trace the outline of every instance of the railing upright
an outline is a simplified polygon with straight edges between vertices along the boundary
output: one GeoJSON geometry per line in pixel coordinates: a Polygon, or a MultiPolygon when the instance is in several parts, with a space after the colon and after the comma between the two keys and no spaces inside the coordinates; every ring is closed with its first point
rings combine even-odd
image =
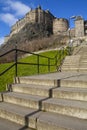
{"type": "Polygon", "coordinates": [[[17,52],[18,54],[17,48],[17,44],[16,42],[15,49],[15,75],[17,78],[18,72],[18,68],[17,64],[18,60],[18,56],[17,52]]]}
{"type": "Polygon", "coordinates": [[[37,65],[38,75],[40,73],[39,70],[39,55],[37,55],[37,65]]]}
{"type": "Polygon", "coordinates": [[[48,72],[50,72],[50,58],[48,58],[48,72]]]}

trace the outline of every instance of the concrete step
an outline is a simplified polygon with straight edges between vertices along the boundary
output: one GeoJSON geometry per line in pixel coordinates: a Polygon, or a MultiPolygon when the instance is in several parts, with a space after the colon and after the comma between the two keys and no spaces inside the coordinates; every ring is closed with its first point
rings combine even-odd
{"type": "Polygon", "coordinates": [[[72,63],[70,64],[66,63],[68,64],[64,63],[63,66],[64,67],[79,67],[79,65],[73,64],[72,63]]]}
{"type": "Polygon", "coordinates": [[[71,67],[68,66],[64,67],[66,66],[62,66],[61,70],[62,72],[65,71],[69,72],[70,71],[82,72],[86,72],[87,70],[87,66],[86,68],[87,64],[86,66],[81,65],[83,66],[76,67],[78,68],[74,67],[70,66],[71,67]]]}
{"type": "MultiPolygon", "coordinates": [[[[4,125],[4,127],[5,127],[9,128],[9,124],[11,125],[10,127],[11,130],[14,130],[14,126],[15,125],[17,126],[15,128],[20,128],[21,125],[18,125],[21,124],[24,126],[25,126],[25,124],[30,127],[38,130],[71,130],[69,129],[76,130],[86,130],[87,126],[87,120],[84,120],[73,117],[57,114],[49,112],[44,112],[28,109],[24,107],[16,106],[18,105],[14,105],[7,103],[2,103],[4,102],[0,103],[0,117],[4,117],[2,118],[8,119],[12,121],[10,122],[6,120],[7,124],[4,125]],[[17,124],[12,125],[13,124],[12,122],[15,122],[18,123],[20,124],[17,124]],[[11,129],[12,127],[13,129],[11,129]]],[[[20,130],[22,129],[23,130],[32,130],[30,129],[21,128],[20,130]]],[[[0,125],[1,126],[2,124],[2,128],[3,128],[3,123],[1,120],[0,125]]],[[[19,130],[20,129],[15,129],[15,130],[19,130]]],[[[5,130],[5,129],[1,129],[1,130],[5,130]]]]}
{"type": "Polygon", "coordinates": [[[78,66],[87,67],[87,63],[80,63],[80,65],[78,66]]]}
{"type": "Polygon", "coordinates": [[[70,100],[62,99],[58,99],[52,98],[47,100],[42,102],[42,110],[48,112],[46,111],[51,112],[52,112],[65,115],[70,116],[71,116],[83,119],[87,119],[87,102],[81,101],[70,100]]]}
{"type": "Polygon", "coordinates": [[[69,66],[71,65],[63,65],[62,68],[68,69],[66,68],[71,69],[80,69],[75,65],[76,66],[73,65],[69,66]]]}
{"type": "Polygon", "coordinates": [[[64,71],[71,72],[69,71],[74,71],[78,72],[80,70],[77,68],[73,68],[75,67],[69,68],[68,66],[66,67],[62,67],[61,69],[62,73],[64,71]]]}
{"type": "MultiPolygon", "coordinates": [[[[16,83],[30,84],[37,85],[45,85],[43,86],[47,85],[45,86],[51,86],[55,87],[57,84],[56,80],[52,79],[48,79],[44,78],[42,79],[41,77],[41,80],[39,76],[39,78],[37,78],[34,76],[35,77],[26,76],[24,77],[16,77],[15,82],[16,83]]],[[[45,75],[44,74],[44,76],[45,76],[45,75]]]]}
{"type": "Polygon", "coordinates": [[[60,86],[63,87],[70,87],[74,88],[72,87],[81,88],[87,88],[87,80],[85,78],[87,77],[84,77],[80,76],[82,77],[78,76],[77,77],[75,76],[71,76],[71,77],[60,81],[60,86]]]}
{"type": "Polygon", "coordinates": [[[82,68],[84,67],[80,67],[79,71],[83,71],[86,72],[87,71],[87,67],[82,68]]]}
{"type": "Polygon", "coordinates": [[[53,98],[58,98],[65,99],[69,99],[73,100],[71,99],[76,100],[87,101],[87,88],[74,88],[76,87],[72,88],[66,88],[68,87],[64,88],[66,87],[61,87],[53,89],[53,98]]]}
{"type": "Polygon", "coordinates": [[[28,127],[36,129],[36,123],[37,119],[41,113],[41,111],[35,109],[31,109],[24,107],[23,107],[9,103],[1,102],[0,105],[0,118],[7,119],[8,120],[24,126],[28,126],[28,127]]]}
{"type": "Polygon", "coordinates": [[[53,113],[46,112],[42,114],[41,114],[37,121],[37,130],[86,130],[87,128],[87,120],[83,120],[76,118],[62,115],[53,113]]]}
{"type": "Polygon", "coordinates": [[[28,84],[14,84],[11,86],[11,90],[14,92],[24,93],[28,94],[41,96],[50,97],[52,92],[53,87],[51,86],[38,85],[28,84]]]}
{"type": "Polygon", "coordinates": [[[11,92],[6,92],[8,93],[4,93],[3,96],[3,101],[5,102],[12,103],[22,106],[29,107],[27,108],[41,109],[42,105],[42,101],[48,99],[47,97],[42,97],[44,96],[40,97],[42,96],[37,96],[26,94],[11,92]]]}
{"type": "Polygon", "coordinates": [[[10,121],[2,118],[0,118],[0,130],[33,130],[31,129],[26,126],[21,125],[10,121]]]}

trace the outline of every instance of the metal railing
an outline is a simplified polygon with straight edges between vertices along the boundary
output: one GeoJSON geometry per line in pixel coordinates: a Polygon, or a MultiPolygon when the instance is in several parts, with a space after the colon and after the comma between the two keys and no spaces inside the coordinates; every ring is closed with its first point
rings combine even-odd
{"type": "MultiPolygon", "coordinates": [[[[18,49],[17,50],[17,46],[16,44],[15,49],[13,49],[1,55],[0,54],[0,58],[1,58],[13,52],[15,53],[14,59],[15,57],[15,59],[12,65],[7,68],[2,72],[0,73],[0,77],[1,76],[12,68],[15,67],[15,77],[19,76],[18,75],[18,66],[19,64],[26,65],[33,65],[37,66],[37,72],[39,75],[40,71],[40,66],[47,66],[48,68],[48,72],[50,72],[51,65],[52,66],[56,66],[54,67],[58,68],[59,64],[58,66],[58,60],[62,60],[61,57],[64,53],[64,49],[63,51],[59,50],[61,51],[60,54],[60,55],[57,53],[54,58],[52,58],[38,54],[33,53],[31,52],[18,49]],[[31,62],[27,63],[18,61],[19,55],[18,57],[18,53],[23,53],[27,54],[25,53],[35,55],[37,58],[37,62],[35,63],[29,63],[31,62]],[[44,58],[47,59],[48,62],[46,64],[40,63],[40,58],[44,58]],[[54,61],[54,64],[51,63],[51,61],[54,61]]],[[[55,69],[57,70],[59,69],[55,69]]]]}

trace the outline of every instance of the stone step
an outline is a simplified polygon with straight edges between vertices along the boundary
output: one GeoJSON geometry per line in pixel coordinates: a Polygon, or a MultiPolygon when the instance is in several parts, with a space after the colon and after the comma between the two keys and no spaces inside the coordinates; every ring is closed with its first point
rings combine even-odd
{"type": "MultiPolygon", "coordinates": [[[[23,77],[16,77],[15,79],[15,83],[19,83],[28,84],[38,85],[42,85],[46,86],[44,85],[49,86],[53,86],[53,87],[57,86],[57,84],[56,80],[52,79],[45,79],[47,78],[42,79],[41,77],[41,80],[39,76],[39,78],[27,76],[23,77]]],[[[45,75],[44,74],[44,76],[45,76],[45,75]]]]}
{"type": "Polygon", "coordinates": [[[86,72],[87,71],[87,67],[82,68],[84,67],[80,67],[79,71],[83,71],[86,72]]]}
{"type": "Polygon", "coordinates": [[[30,84],[14,84],[11,86],[11,90],[14,92],[17,92],[24,93],[28,94],[41,96],[50,97],[51,96],[53,87],[51,86],[38,85],[30,84]]]}
{"type": "Polygon", "coordinates": [[[66,116],[58,114],[46,112],[41,115],[40,116],[37,121],[37,130],[86,130],[87,128],[87,120],[83,120],[73,117],[66,116]]]}
{"type": "Polygon", "coordinates": [[[69,71],[67,72],[72,71],[77,71],[78,73],[78,68],[74,68],[73,66],[73,68],[63,67],[62,66],[61,71],[69,71]]]}
{"type": "Polygon", "coordinates": [[[9,103],[2,102],[1,104],[0,102],[0,118],[7,119],[8,120],[24,126],[29,126],[27,127],[36,129],[36,123],[37,119],[39,116],[41,112],[41,111],[35,109],[31,109],[21,106],[23,107],[9,103]]]}
{"type": "Polygon", "coordinates": [[[66,66],[71,67],[79,67],[79,65],[78,64],[74,64],[70,63],[72,64],[66,63],[64,63],[63,66],[68,67],[66,66]]]}
{"type": "MultiPolygon", "coordinates": [[[[19,124],[22,124],[24,127],[25,125],[25,124],[30,127],[38,130],[66,130],[64,129],[69,130],[69,129],[76,130],[86,130],[87,126],[87,121],[83,119],[84,120],[73,117],[57,114],[49,112],[43,112],[35,110],[32,110],[28,108],[28,109],[24,107],[16,106],[18,105],[14,105],[7,103],[2,103],[4,102],[0,103],[0,117],[2,117],[11,121],[12,121],[12,122],[7,121],[7,124],[4,125],[5,126],[8,128],[9,128],[9,124],[11,124],[10,128],[9,130],[14,130],[14,129],[12,129],[11,129],[12,127],[14,128],[15,123],[13,126],[12,124],[14,123],[11,123],[14,122],[19,123],[18,125],[16,124],[16,128],[20,128],[20,126],[19,124]]],[[[32,130],[28,128],[29,129],[21,128],[24,130],[32,130]]],[[[2,125],[3,127],[3,123],[4,122],[0,122],[1,123],[0,127],[2,125]]],[[[18,130],[20,129],[16,129],[15,130],[17,130],[18,130]]],[[[2,128],[1,130],[3,130],[2,128]]]]}
{"type": "Polygon", "coordinates": [[[79,66],[80,65],[73,64],[69,65],[71,64],[63,64],[62,67],[63,69],[63,67],[68,68],[66,67],[73,68],[78,68],[79,66]]]}
{"type": "Polygon", "coordinates": [[[1,118],[0,119],[0,130],[33,130],[31,129],[26,126],[21,125],[8,120],[1,118]]]}
{"type": "Polygon", "coordinates": [[[87,101],[87,89],[85,88],[74,88],[76,87],[72,88],[66,88],[68,87],[64,88],[66,87],[61,87],[53,89],[53,96],[52,94],[53,98],[69,99],[70,99],[73,100],[71,99],[76,100],[87,101]]]}
{"type": "Polygon", "coordinates": [[[42,110],[48,112],[52,112],[65,115],[70,116],[71,116],[83,119],[87,119],[87,102],[81,101],[70,100],[66,99],[68,100],[64,99],[59,99],[51,98],[47,100],[42,102],[42,110]]]}
{"type": "Polygon", "coordinates": [[[6,92],[8,93],[4,93],[3,96],[3,101],[5,102],[12,103],[22,106],[29,107],[27,108],[41,109],[42,105],[42,101],[48,99],[48,97],[42,97],[44,96],[40,97],[42,96],[37,96],[26,94],[11,92],[6,92]]]}
{"type": "Polygon", "coordinates": [[[71,78],[66,78],[68,79],[62,80],[60,82],[60,86],[65,87],[70,87],[74,88],[72,87],[81,88],[87,88],[87,80],[85,78],[87,77],[81,77],[83,76],[79,77],[81,76],[74,77],[76,76],[71,76],[71,78]]]}
{"type": "Polygon", "coordinates": [[[77,67],[78,68],[72,67],[68,67],[70,66],[65,67],[65,66],[61,68],[62,73],[64,71],[70,72],[68,71],[70,71],[83,72],[87,72],[87,67],[80,66],[79,68],[77,67]]]}

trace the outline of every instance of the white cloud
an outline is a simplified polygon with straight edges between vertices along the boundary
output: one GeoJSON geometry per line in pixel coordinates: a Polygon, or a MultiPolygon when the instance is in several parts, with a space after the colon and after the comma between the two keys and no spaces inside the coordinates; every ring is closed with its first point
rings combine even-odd
{"type": "Polygon", "coordinates": [[[4,43],[4,37],[0,37],[0,45],[4,43]]]}
{"type": "Polygon", "coordinates": [[[0,16],[1,20],[10,26],[12,26],[14,23],[15,25],[15,23],[18,19],[13,15],[9,13],[5,13],[7,14],[0,14],[0,16]]]}
{"type": "Polygon", "coordinates": [[[31,8],[23,3],[18,1],[13,1],[15,0],[11,1],[13,0],[7,0],[6,2],[6,6],[7,4],[10,8],[11,9],[15,11],[15,15],[18,16],[22,16],[26,14],[26,13],[30,11],[31,8]]]}
{"type": "Polygon", "coordinates": [[[1,1],[4,5],[2,8],[4,12],[5,13],[1,13],[0,16],[0,20],[2,20],[2,21],[10,26],[12,26],[14,23],[15,25],[15,23],[19,18],[23,17],[26,13],[30,11],[30,7],[23,3],[17,0],[18,1],[12,0],[4,0],[6,1],[3,0],[1,1]]]}
{"type": "Polygon", "coordinates": [[[3,11],[10,11],[10,8],[8,7],[3,7],[3,9],[2,7],[3,11]]]}

